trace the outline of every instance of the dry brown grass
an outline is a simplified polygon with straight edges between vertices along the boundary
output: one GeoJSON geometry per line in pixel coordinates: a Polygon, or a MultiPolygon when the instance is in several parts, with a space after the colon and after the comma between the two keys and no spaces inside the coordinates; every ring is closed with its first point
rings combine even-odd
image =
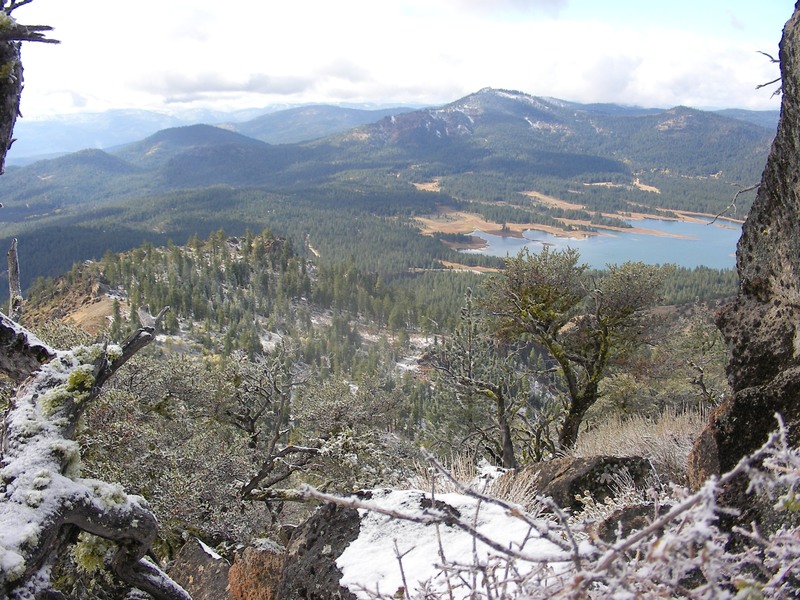
{"type": "Polygon", "coordinates": [[[464,453],[453,454],[442,466],[457,484],[447,478],[428,462],[416,461],[413,466],[414,475],[407,482],[408,487],[425,491],[433,491],[437,493],[447,493],[460,492],[458,484],[464,485],[482,492],[486,490],[492,477],[485,472],[492,469],[488,469],[482,473],[482,468],[476,465],[475,457],[464,453]]]}
{"type": "Polygon", "coordinates": [[[656,418],[636,415],[624,418],[615,418],[602,422],[581,433],[572,454],[578,457],[585,457],[599,455],[622,456],[640,456],[650,460],[659,477],[680,484],[687,484],[687,472],[688,456],[694,442],[706,424],[707,414],[703,411],[669,409],[656,418]]]}
{"type": "Polygon", "coordinates": [[[418,190],[424,191],[435,192],[440,192],[441,189],[438,178],[430,182],[412,183],[418,190]]]}

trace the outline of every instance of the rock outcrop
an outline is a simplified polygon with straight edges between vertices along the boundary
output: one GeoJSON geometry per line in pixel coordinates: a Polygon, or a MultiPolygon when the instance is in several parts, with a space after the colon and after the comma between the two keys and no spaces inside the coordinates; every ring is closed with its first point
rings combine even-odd
{"type": "Polygon", "coordinates": [[[776,427],[775,413],[780,413],[788,426],[791,441],[796,444],[800,437],[800,10],[796,5],[794,14],[785,26],[780,47],[780,57],[783,93],[779,126],[757,194],[737,248],[737,265],[740,287],[736,300],[720,311],[717,322],[729,346],[728,376],[733,392],[711,416],[708,426],[697,441],[690,458],[690,482],[696,489],[710,476],[728,471],[744,456],[759,448],[776,427]]]}
{"type": "Polygon", "coordinates": [[[237,554],[228,574],[228,581],[230,596],[235,600],[282,600],[278,593],[284,561],[284,550],[277,545],[269,547],[263,545],[259,547],[249,546],[237,554]]]}
{"type": "Polygon", "coordinates": [[[212,552],[197,539],[190,539],[181,549],[177,556],[174,564],[169,573],[171,577],[183,587],[191,596],[193,600],[234,600],[228,592],[228,581],[229,565],[227,561],[212,552]]]}
{"type": "Polygon", "coordinates": [[[336,560],[348,545],[358,537],[360,529],[360,517],[358,511],[351,509],[342,509],[334,505],[326,505],[319,508],[312,516],[293,532],[291,540],[287,547],[281,584],[277,596],[283,600],[297,600],[301,599],[316,600],[355,600],[356,596],[339,584],[343,574],[337,566],[336,560]]]}

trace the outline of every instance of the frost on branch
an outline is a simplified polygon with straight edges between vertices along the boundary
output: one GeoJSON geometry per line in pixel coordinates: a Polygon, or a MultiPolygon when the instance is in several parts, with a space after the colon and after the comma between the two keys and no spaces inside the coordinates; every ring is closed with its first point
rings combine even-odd
{"type": "MultiPolygon", "coordinates": [[[[125,493],[120,486],[92,479],[81,479],[81,457],[75,434],[78,420],[88,406],[100,393],[103,383],[135,353],[154,339],[154,324],[144,325],[120,345],[79,346],[67,351],[58,351],[50,348],[25,329],[3,315],[0,321],[0,370],[20,384],[3,423],[2,456],[0,463],[0,596],[11,598],[33,598],[50,590],[50,568],[83,531],[116,543],[116,551],[111,561],[111,568],[122,581],[159,599],[189,599],[188,594],[170,579],[154,564],[143,558],[156,537],[157,523],[145,500],[125,493]]],[[[163,311],[154,319],[156,324],[163,315],[163,311]]]]}

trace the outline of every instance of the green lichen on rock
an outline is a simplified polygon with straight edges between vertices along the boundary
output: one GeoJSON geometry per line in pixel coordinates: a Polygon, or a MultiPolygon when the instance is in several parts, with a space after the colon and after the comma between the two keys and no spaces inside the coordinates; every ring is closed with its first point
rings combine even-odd
{"type": "Polygon", "coordinates": [[[42,503],[44,498],[42,492],[37,490],[28,490],[25,494],[25,504],[33,508],[38,508],[42,503]]]}
{"type": "Polygon", "coordinates": [[[95,365],[105,357],[106,350],[103,344],[94,344],[87,346],[78,346],[71,351],[73,355],[80,365],[95,365]]]}
{"type": "Polygon", "coordinates": [[[46,418],[53,416],[64,406],[71,401],[79,405],[90,397],[95,381],[93,364],[81,364],[70,371],[65,383],[53,387],[41,395],[38,400],[42,415],[46,418]]]}
{"type": "Polygon", "coordinates": [[[40,542],[41,528],[32,523],[26,525],[20,533],[19,542],[19,546],[22,548],[34,548],[38,546],[40,542]]]}
{"type": "Polygon", "coordinates": [[[106,356],[109,362],[112,363],[122,358],[123,354],[123,350],[122,347],[116,344],[112,344],[107,347],[106,352],[106,356]]]}
{"type": "Polygon", "coordinates": [[[15,581],[24,576],[26,564],[22,555],[17,552],[4,548],[0,545],[0,583],[4,580],[10,582],[15,581]]]}
{"type": "Polygon", "coordinates": [[[0,12],[0,31],[7,31],[14,28],[16,24],[16,20],[4,12],[0,12]]]}
{"type": "Polygon", "coordinates": [[[15,430],[16,436],[20,438],[32,438],[39,434],[43,430],[43,425],[41,421],[34,419],[28,419],[21,422],[15,430]]]}
{"type": "Polygon", "coordinates": [[[128,503],[128,496],[120,484],[114,483],[108,483],[100,481],[96,481],[91,484],[91,488],[95,498],[95,502],[100,504],[102,508],[106,510],[120,507],[128,503]]]}
{"type": "Polygon", "coordinates": [[[49,486],[52,481],[52,472],[46,469],[43,469],[37,472],[32,482],[31,483],[31,487],[35,490],[41,490],[45,489],[49,486]]]}
{"type": "Polygon", "coordinates": [[[797,491],[793,489],[789,489],[778,498],[778,502],[776,505],[776,510],[781,511],[787,511],[791,513],[796,513],[800,512],[800,496],[797,491]]]}
{"type": "Polygon", "coordinates": [[[11,60],[0,65],[0,81],[11,78],[12,80],[15,78],[15,74],[17,67],[17,61],[11,60]]]}

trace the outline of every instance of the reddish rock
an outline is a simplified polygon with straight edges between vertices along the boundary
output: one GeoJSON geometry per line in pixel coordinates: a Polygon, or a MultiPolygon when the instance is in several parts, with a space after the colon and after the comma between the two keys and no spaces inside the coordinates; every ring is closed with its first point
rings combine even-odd
{"type": "Polygon", "coordinates": [[[278,590],[284,565],[284,552],[277,547],[273,548],[264,548],[246,547],[244,551],[237,555],[230,569],[228,576],[230,595],[234,600],[279,600],[278,590]]]}

